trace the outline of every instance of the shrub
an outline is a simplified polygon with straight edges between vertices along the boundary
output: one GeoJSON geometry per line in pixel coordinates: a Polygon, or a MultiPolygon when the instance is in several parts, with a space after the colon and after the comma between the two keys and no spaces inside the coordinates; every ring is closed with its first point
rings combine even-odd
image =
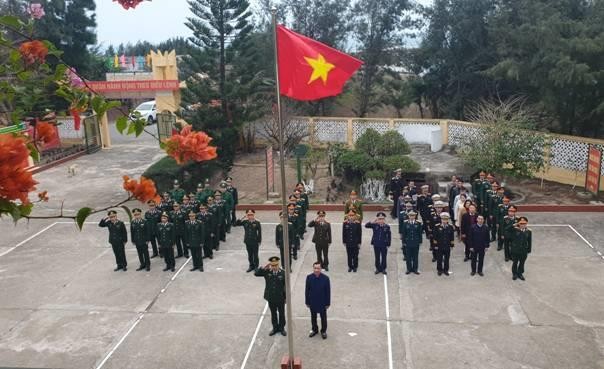
{"type": "Polygon", "coordinates": [[[374,158],[378,156],[380,147],[382,146],[382,137],[379,132],[373,129],[369,128],[356,140],[355,149],[363,152],[374,158]]]}
{"type": "Polygon", "coordinates": [[[210,178],[216,173],[221,170],[220,163],[215,160],[206,162],[192,162],[186,165],[178,165],[173,158],[166,156],[150,166],[147,169],[142,176],[153,180],[159,193],[172,189],[173,181],[178,178],[183,189],[188,192],[195,192],[197,184],[205,181],[206,178],[210,178]],[[185,171],[187,174],[185,177],[185,171]]]}
{"type": "Polygon", "coordinates": [[[366,173],[364,177],[366,179],[373,179],[384,180],[385,178],[384,171],[382,170],[371,170],[366,173]]]}
{"type": "Polygon", "coordinates": [[[348,179],[352,180],[363,177],[366,172],[375,168],[375,160],[366,153],[358,150],[353,150],[351,151],[347,151],[341,154],[336,164],[336,170],[339,174],[343,174],[348,179]]]}
{"type": "Polygon", "coordinates": [[[395,169],[402,168],[403,173],[416,172],[420,171],[420,165],[408,156],[404,155],[393,155],[383,158],[379,163],[381,168],[388,173],[392,173],[395,169]]]}
{"type": "Polygon", "coordinates": [[[379,155],[384,156],[403,155],[407,155],[411,153],[411,149],[409,145],[403,135],[396,131],[391,130],[383,134],[381,138],[382,141],[380,146],[378,147],[378,151],[379,155]]]}

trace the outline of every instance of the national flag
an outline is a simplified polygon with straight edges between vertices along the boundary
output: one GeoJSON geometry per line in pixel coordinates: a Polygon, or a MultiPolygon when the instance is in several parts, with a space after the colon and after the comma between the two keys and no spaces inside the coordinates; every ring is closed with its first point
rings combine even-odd
{"type": "Polygon", "coordinates": [[[277,37],[279,84],[281,94],[297,100],[315,100],[340,94],[346,82],[364,62],[317,41],[292,31],[281,25],[277,25],[277,37]]]}

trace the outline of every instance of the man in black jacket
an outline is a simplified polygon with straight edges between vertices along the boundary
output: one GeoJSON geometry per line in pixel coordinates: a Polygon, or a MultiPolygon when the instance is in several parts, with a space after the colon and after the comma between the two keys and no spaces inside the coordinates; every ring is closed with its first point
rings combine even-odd
{"type": "Polygon", "coordinates": [[[111,244],[115,257],[117,266],[114,271],[122,270],[125,272],[127,269],[127,264],[125,252],[125,245],[127,242],[127,231],[123,222],[117,219],[117,212],[113,210],[110,210],[107,217],[101,220],[99,224],[100,227],[107,227],[109,231],[109,243],[111,244]]]}
{"type": "Polygon", "coordinates": [[[443,212],[440,214],[441,222],[434,228],[432,241],[433,243],[433,247],[436,252],[437,266],[437,272],[440,277],[443,273],[449,277],[449,262],[451,249],[454,245],[455,231],[453,226],[449,224],[450,216],[447,212],[443,212]]]}
{"type": "Polygon", "coordinates": [[[348,272],[357,272],[359,250],[361,245],[362,235],[362,227],[357,213],[353,210],[349,210],[349,211],[343,224],[342,237],[343,242],[346,248],[348,264],[348,272]]]}
{"type": "Polygon", "coordinates": [[[490,238],[489,227],[484,222],[484,217],[481,215],[477,215],[477,223],[472,226],[468,236],[472,261],[471,262],[471,275],[474,276],[477,271],[480,276],[484,276],[483,271],[482,273],[485,251],[489,248],[490,238]]]}
{"type": "Polygon", "coordinates": [[[269,263],[263,269],[256,269],[254,275],[258,277],[265,277],[265,283],[264,298],[268,303],[271,314],[271,320],[273,328],[269,335],[272,336],[279,332],[284,336],[286,336],[285,323],[285,305],[286,301],[285,286],[285,271],[279,267],[279,257],[274,256],[269,258],[269,263]]]}
{"type": "Polygon", "coordinates": [[[142,213],[141,209],[136,208],[132,210],[133,219],[130,225],[131,241],[135,244],[140,262],[140,265],[137,271],[145,269],[148,271],[150,270],[150,259],[149,255],[148,242],[151,237],[155,237],[154,226],[155,228],[154,219],[148,220],[142,218],[141,213],[142,213]]]}

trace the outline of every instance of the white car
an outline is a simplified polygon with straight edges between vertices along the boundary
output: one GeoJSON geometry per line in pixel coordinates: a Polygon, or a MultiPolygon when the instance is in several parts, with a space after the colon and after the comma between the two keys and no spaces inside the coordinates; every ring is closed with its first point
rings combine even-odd
{"type": "Polygon", "coordinates": [[[152,124],[157,121],[156,101],[154,99],[153,101],[149,101],[141,103],[133,112],[138,112],[142,118],[147,120],[148,125],[152,124]]]}

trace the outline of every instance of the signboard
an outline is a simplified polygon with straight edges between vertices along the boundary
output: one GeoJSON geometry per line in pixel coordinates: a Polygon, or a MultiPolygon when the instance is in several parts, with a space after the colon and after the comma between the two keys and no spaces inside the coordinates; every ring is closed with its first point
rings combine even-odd
{"type": "Polygon", "coordinates": [[[598,194],[600,185],[601,169],[602,155],[602,151],[596,147],[590,144],[588,155],[587,168],[586,181],[585,188],[587,192],[590,192],[596,195],[598,194]]]}
{"type": "Polygon", "coordinates": [[[267,198],[268,200],[269,187],[273,193],[274,191],[274,167],[273,150],[270,146],[266,148],[266,172],[267,184],[266,188],[267,192],[267,198]]]}
{"type": "Polygon", "coordinates": [[[125,92],[148,91],[155,91],[160,90],[169,91],[178,90],[180,87],[180,82],[177,80],[140,80],[136,81],[88,81],[87,83],[90,88],[96,92],[100,93],[107,92],[125,92]]]}

